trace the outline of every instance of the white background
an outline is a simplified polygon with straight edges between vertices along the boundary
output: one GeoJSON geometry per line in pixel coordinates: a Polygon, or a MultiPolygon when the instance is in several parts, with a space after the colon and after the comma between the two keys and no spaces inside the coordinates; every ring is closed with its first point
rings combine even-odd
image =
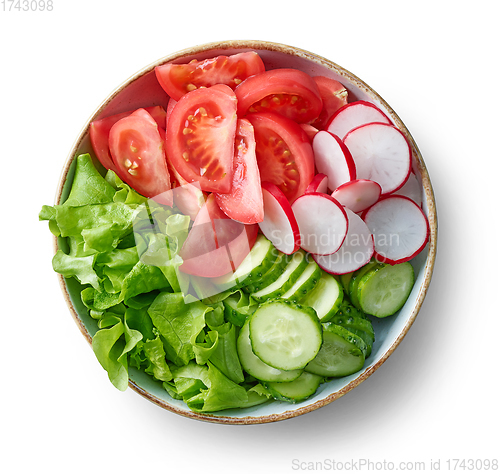
{"type": "Polygon", "coordinates": [[[428,472],[435,461],[446,472],[448,459],[500,459],[498,425],[500,421],[498,397],[500,312],[498,300],[499,108],[499,38],[493,1],[479,0],[474,2],[322,1],[300,3],[270,0],[202,2],[197,0],[83,1],[54,0],[53,12],[0,11],[0,154],[2,188],[1,263],[1,418],[0,471],[5,472],[97,473],[118,472],[289,473],[309,462],[348,462],[362,459],[373,462],[425,462],[428,472]],[[226,426],[194,421],[162,410],[130,390],[122,393],[113,388],[70,316],[51,268],[52,239],[45,222],[37,222],[42,204],[52,204],[61,168],[78,132],[101,101],[124,80],[158,58],[193,45],[228,39],[262,39],[300,47],[335,61],[368,83],[393,107],[410,130],[424,157],[436,194],[439,223],[438,255],[432,284],[419,316],[401,345],[373,376],[332,405],[300,417],[277,423],[253,426],[226,426]]]}

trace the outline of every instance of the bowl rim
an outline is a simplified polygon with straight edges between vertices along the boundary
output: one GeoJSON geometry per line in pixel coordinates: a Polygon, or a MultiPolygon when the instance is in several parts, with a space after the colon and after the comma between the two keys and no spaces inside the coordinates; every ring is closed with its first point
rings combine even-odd
{"type": "MultiPolygon", "coordinates": [[[[263,50],[287,54],[300,57],[332,70],[366,93],[373,100],[382,104],[396,125],[407,137],[420,174],[424,193],[430,230],[427,256],[423,270],[423,280],[417,296],[415,304],[405,325],[394,341],[382,356],[371,366],[339,390],[315,402],[277,414],[235,417],[222,414],[200,413],[178,408],[157,397],[129,379],[129,387],[153,403],[167,410],[185,417],[201,421],[223,424],[241,425],[260,424],[285,420],[305,414],[327,405],[346,394],[368,378],[386,361],[403,339],[414,322],[420,310],[429,287],[435,263],[437,248],[437,234],[438,228],[436,203],[433,189],[425,163],[413,137],[396,113],[380,95],[363,81],[343,67],[323,57],[300,48],[280,43],[257,40],[230,40],[206,43],[187,48],[163,57],[149,64],[125,80],[106,97],[87,120],[73,144],[67,157],[59,178],[54,204],[59,204],[63,195],[64,186],[79,147],[88,133],[90,124],[123,89],[154,69],[158,65],[179,60],[185,57],[208,52],[212,50],[263,50]]],[[[92,338],[72,302],[65,279],[62,275],[56,274],[66,303],[74,320],[88,343],[92,345],[92,338]]],[[[59,239],[54,235],[53,240],[54,254],[59,248],[59,239]]]]}

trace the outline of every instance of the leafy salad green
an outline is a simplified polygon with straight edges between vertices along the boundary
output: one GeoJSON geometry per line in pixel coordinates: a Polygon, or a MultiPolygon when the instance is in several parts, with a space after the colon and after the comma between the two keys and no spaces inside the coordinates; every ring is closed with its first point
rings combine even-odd
{"type": "Polygon", "coordinates": [[[199,412],[212,412],[230,408],[242,408],[264,403],[273,397],[259,381],[243,372],[236,349],[237,327],[226,318],[222,299],[232,294],[235,298],[242,292],[227,292],[215,298],[199,299],[183,290],[190,284],[182,279],[189,278],[176,270],[183,262],[177,254],[189,232],[190,218],[140,195],[110,170],[102,177],[88,153],[77,157],[73,182],[67,200],[59,205],[43,206],[38,218],[48,221],[50,230],[62,243],[53,258],[53,269],[68,279],[76,279],[81,285],[81,299],[99,329],[92,336],[93,351],[115,387],[124,391],[128,386],[129,366],[143,370],[161,384],[171,397],[183,400],[190,409],[199,412]]]}

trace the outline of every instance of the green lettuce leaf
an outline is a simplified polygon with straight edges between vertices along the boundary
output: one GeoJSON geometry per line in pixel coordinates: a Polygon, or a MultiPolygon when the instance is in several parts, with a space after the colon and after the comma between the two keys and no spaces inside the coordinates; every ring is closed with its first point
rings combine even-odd
{"type": "Polygon", "coordinates": [[[166,349],[171,353],[169,358],[177,365],[186,365],[190,360],[195,358],[193,347],[196,338],[205,326],[205,314],[213,309],[199,301],[195,301],[187,304],[182,293],[173,293],[163,292],[158,295],[149,308],[148,312],[155,326],[167,343],[166,349]]]}

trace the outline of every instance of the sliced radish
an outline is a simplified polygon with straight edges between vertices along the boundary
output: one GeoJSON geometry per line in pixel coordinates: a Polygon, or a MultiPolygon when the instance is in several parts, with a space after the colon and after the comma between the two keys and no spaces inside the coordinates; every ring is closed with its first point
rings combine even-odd
{"type": "Polygon", "coordinates": [[[277,249],[286,254],[291,254],[299,249],[300,245],[300,237],[299,228],[290,204],[283,192],[275,185],[267,182],[263,182],[262,187],[264,207],[264,220],[258,224],[264,236],[270,240],[277,249]]]}
{"type": "Polygon", "coordinates": [[[359,100],[346,105],[337,111],[330,120],[326,128],[330,132],[338,136],[342,139],[346,136],[349,131],[362,125],[369,123],[377,122],[391,124],[390,119],[378,108],[374,105],[368,102],[359,100]]]}
{"type": "Polygon", "coordinates": [[[381,199],[363,214],[363,219],[374,236],[375,254],[377,260],[393,264],[401,263],[410,260],[424,248],[429,238],[429,226],[427,218],[420,207],[408,197],[391,195],[381,199]]]}
{"type": "Polygon", "coordinates": [[[317,171],[328,176],[328,188],[333,190],[344,183],[356,179],[356,167],[350,152],[339,137],[327,131],[320,131],[315,136],[312,143],[317,171]]]}
{"type": "Polygon", "coordinates": [[[328,178],[325,174],[321,173],[318,173],[313,179],[309,185],[306,189],[305,193],[317,192],[320,193],[327,193],[328,185],[328,178]]]}
{"type": "Polygon", "coordinates": [[[344,206],[356,213],[364,211],[377,202],[381,194],[381,188],[379,184],[371,180],[361,179],[357,179],[340,185],[332,194],[332,197],[338,200],[344,206]]]}
{"type": "Polygon", "coordinates": [[[394,126],[382,123],[373,123],[360,126],[350,131],[343,140],[349,150],[355,163],[358,179],[368,179],[378,182],[382,189],[382,194],[388,194],[402,187],[407,180],[411,170],[411,150],[405,135],[394,126]]]}
{"type": "Polygon", "coordinates": [[[348,228],[348,220],[346,212],[342,205],[328,194],[315,193],[301,195],[291,206],[299,227],[301,247],[308,252],[320,255],[326,255],[331,254],[337,251],[345,240],[348,228]]]}
{"type": "Polygon", "coordinates": [[[342,245],[338,251],[330,255],[323,256],[313,255],[314,259],[322,269],[333,274],[345,274],[355,271],[368,263],[372,257],[374,252],[373,236],[364,221],[359,216],[349,209],[345,208],[349,223],[349,228],[345,239],[342,245]]]}
{"type": "Polygon", "coordinates": [[[411,172],[409,177],[405,184],[398,190],[392,194],[397,195],[405,196],[413,200],[417,205],[422,206],[422,187],[417,178],[414,172],[411,172]]]}

